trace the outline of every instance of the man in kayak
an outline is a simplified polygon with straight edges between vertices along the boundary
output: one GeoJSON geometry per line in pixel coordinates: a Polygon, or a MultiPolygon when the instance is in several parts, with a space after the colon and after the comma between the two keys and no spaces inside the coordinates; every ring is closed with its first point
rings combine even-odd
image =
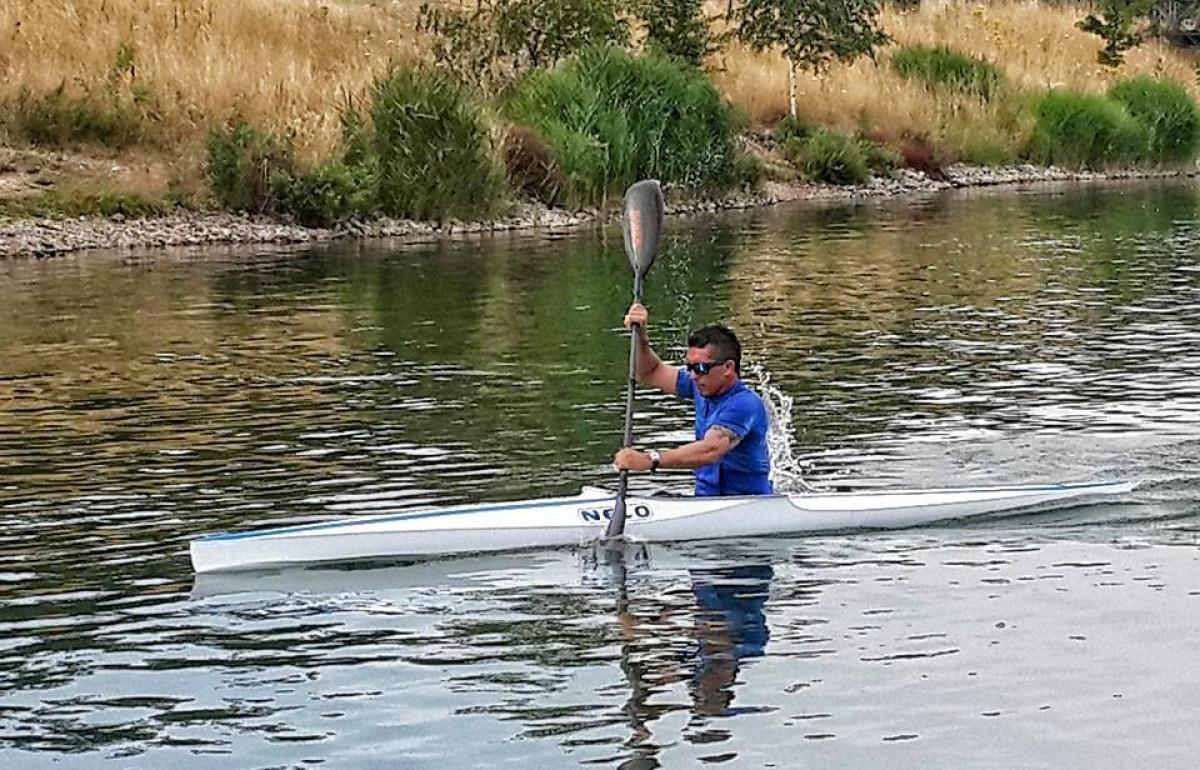
{"type": "Polygon", "coordinates": [[[639,324],[636,378],[640,383],[695,402],[695,441],[664,451],[623,448],[614,457],[617,469],[636,471],[654,471],[660,468],[695,468],[696,496],[771,494],[773,490],[769,479],[768,416],[762,400],[740,380],[741,346],[733,332],[722,325],[705,326],[691,333],[687,341],[686,366],[682,368],[666,365],[652,349],[647,336],[648,312],[642,304],[634,303],[623,320],[627,329],[634,323],[639,324]]]}

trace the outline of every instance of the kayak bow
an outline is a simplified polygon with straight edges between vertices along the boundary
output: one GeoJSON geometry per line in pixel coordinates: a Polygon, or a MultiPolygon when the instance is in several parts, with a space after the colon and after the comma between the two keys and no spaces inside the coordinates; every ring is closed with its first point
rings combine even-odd
{"type": "MultiPolygon", "coordinates": [[[[247,532],[212,534],[190,542],[191,563],[197,573],[257,569],[288,565],[374,559],[422,559],[460,554],[581,545],[602,537],[613,514],[615,494],[598,488],[586,488],[576,496],[483,505],[458,506],[377,516],[343,518],[327,522],[247,532]]],[[[911,490],[884,490],[743,497],[630,497],[627,502],[627,527],[632,538],[649,542],[719,539],[846,530],[903,528],[980,515],[1046,510],[1098,497],[1129,493],[1134,485],[1123,480],[1090,483],[911,490]]]]}

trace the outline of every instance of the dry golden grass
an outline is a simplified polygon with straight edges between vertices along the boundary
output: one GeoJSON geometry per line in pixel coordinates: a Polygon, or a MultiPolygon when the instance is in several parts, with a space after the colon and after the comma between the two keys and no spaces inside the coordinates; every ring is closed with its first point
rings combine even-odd
{"type": "Polygon", "coordinates": [[[358,2],[295,0],[75,0],[63,3],[0,0],[0,103],[16,98],[22,88],[41,95],[63,83],[72,94],[105,88],[121,45],[132,48],[135,68],[121,79],[150,89],[157,99],[167,140],[195,144],[212,124],[238,116],[273,130],[294,132],[301,154],[320,155],[334,145],[339,133],[339,111],[347,99],[358,97],[391,60],[403,61],[417,56],[413,33],[416,2],[379,6],[358,2]]]}
{"type": "MultiPolygon", "coordinates": [[[[1193,63],[1184,55],[1154,40],[1128,53],[1124,66],[1114,72],[1096,63],[1101,40],[1074,27],[1086,12],[1080,7],[1011,1],[984,4],[967,2],[928,2],[918,9],[904,13],[890,7],[884,11],[883,26],[895,43],[879,53],[876,61],[862,60],[850,65],[837,64],[821,77],[801,73],[798,79],[798,111],[806,119],[846,130],[861,129],[869,132],[893,135],[905,131],[933,138],[943,145],[971,154],[972,145],[1016,147],[1027,129],[1011,111],[1012,105],[988,106],[973,99],[934,93],[893,73],[889,65],[890,53],[898,45],[947,45],[961,52],[981,56],[994,63],[1010,83],[1023,90],[1059,86],[1102,92],[1113,80],[1140,73],[1175,79],[1197,93],[1193,63]]],[[[787,65],[779,55],[757,54],[737,44],[712,62],[715,82],[758,124],[769,125],[787,113],[787,65]]]]}
{"type": "MultiPolygon", "coordinates": [[[[301,156],[311,161],[324,156],[337,144],[340,112],[349,99],[359,99],[390,61],[411,61],[422,54],[414,26],[420,0],[78,0],[60,3],[0,0],[0,106],[25,90],[39,96],[64,83],[71,94],[109,88],[118,50],[125,45],[133,50],[134,70],[119,75],[120,87],[142,86],[155,95],[161,118],[155,128],[177,161],[196,166],[208,127],[238,116],[266,129],[293,133],[301,156]]],[[[1073,27],[1084,12],[1076,7],[1012,1],[980,4],[932,1],[912,12],[885,10],[884,27],[899,44],[944,44],[991,59],[1014,85],[1025,88],[1061,85],[1090,90],[1102,90],[1114,77],[1143,72],[1175,78],[1195,90],[1192,64],[1181,55],[1153,41],[1130,53],[1121,72],[1113,73],[1095,63],[1100,40],[1073,27]]],[[[798,87],[803,116],[835,127],[891,134],[908,131],[960,148],[973,143],[1012,146],[1024,130],[996,107],[933,93],[890,72],[887,49],[877,60],[835,66],[821,78],[802,74],[798,87]]],[[[759,124],[769,124],[786,112],[786,65],[779,56],[752,53],[736,45],[712,61],[715,82],[759,124]]],[[[470,0],[443,0],[449,5],[471,5],[470,0]]]]}

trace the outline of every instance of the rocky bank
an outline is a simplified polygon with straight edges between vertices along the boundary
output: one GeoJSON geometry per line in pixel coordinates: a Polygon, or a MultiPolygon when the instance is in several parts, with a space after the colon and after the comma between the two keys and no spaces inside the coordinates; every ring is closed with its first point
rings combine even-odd
{"type": "MultiPolygon", "coordinates": [[[[527,203],[518,205],[509,217],[490,222],[449,222],[441,224],[384,218],[367,222],[350,222],[331,229],[308,228],[272,219],[237,214],[183,211],[166,216],[143,219],[126,219],[118,215],[109,219],[89,218],[0,220],[0,257],[43,257],[83,250],[133,249],[216,244],[302,243],[357,238],[390,238],[411,241],[527,230],[557,231],[606,220],[615,213],[596,210],[570,212],[527,203]]],[[[822,201],[890,198],[932,193],[959,188],[1070,182],[1085,182],[1114,179],[1184,176],[1183,172],[1139,171],[1095,173],[1025,165],[993,168],[961,166],[951,166],[936,178],[917,171],[904,169],[861,186],[844,186],[766,183],[762,190],[713,200],[691,200],[668,205],[668,214],[683,214],[755,207],[802,200],[822,201]]]]}

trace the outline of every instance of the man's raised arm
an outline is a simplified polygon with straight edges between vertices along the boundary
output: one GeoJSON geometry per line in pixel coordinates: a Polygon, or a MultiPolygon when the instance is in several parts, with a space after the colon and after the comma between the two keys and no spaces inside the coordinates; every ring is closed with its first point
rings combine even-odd
{"type": "Polygon", "coordinates": [[[635,323],[639,324],[637,361],[635,377],[639,383],[653,387],[672,395],[676,393],[678,369],[663,362],[650,346],[647,333],[648,321],[648,312],[644,306],[635,302],[629,309],[624,319],[624,325],[628,329],[635,323]]]}

